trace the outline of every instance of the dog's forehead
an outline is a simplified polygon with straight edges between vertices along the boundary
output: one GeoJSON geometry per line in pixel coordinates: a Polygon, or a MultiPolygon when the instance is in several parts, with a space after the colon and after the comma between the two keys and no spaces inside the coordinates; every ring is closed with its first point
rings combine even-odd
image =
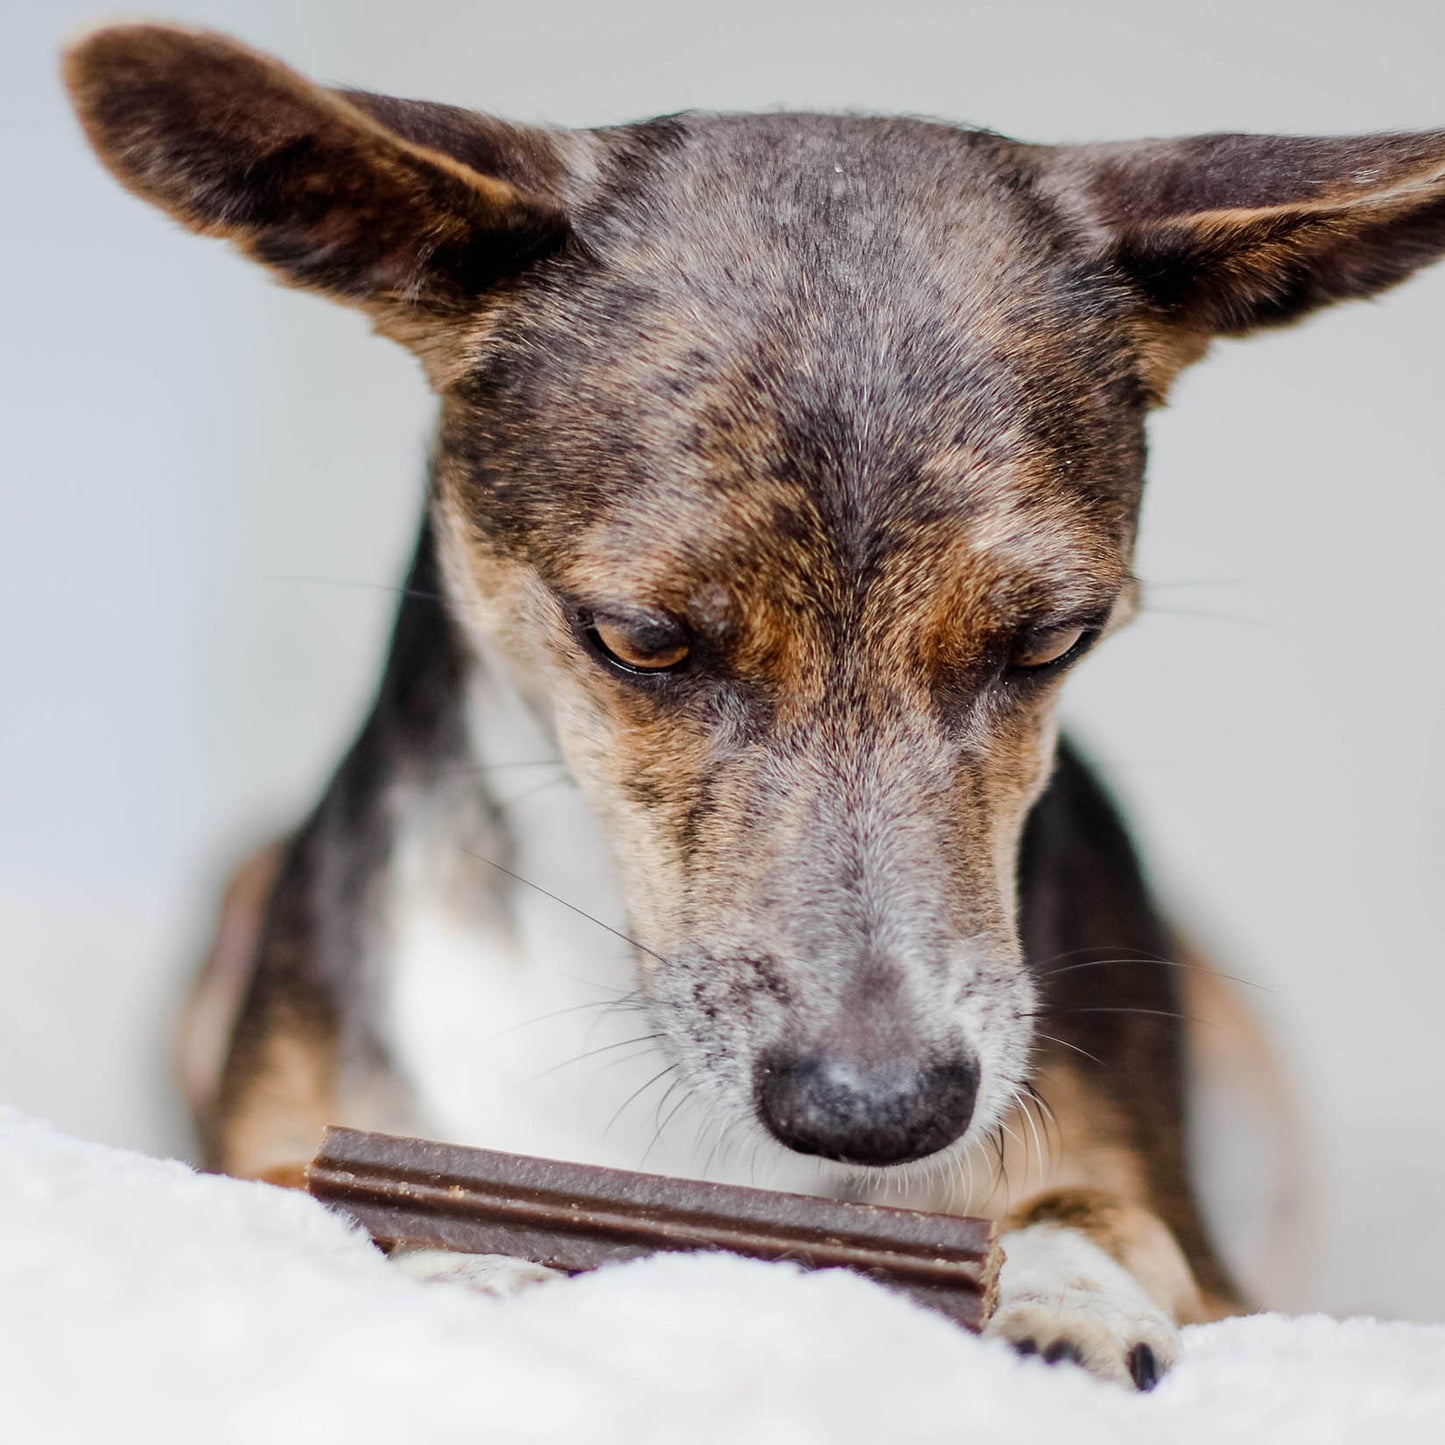
{"type": "Polygon", "coordinates": [[[584,538],[644,538],[677,562],[766,555],[755,540],[790,536],[856,570],[926,534],[1037,536],[1053,527],[1065,553],[1073,531],[1122,553],[1130,545],[1142,471],[1141,409],[1117,293],[1023,180],[1012,144],[986,134],[916,121],[780,115],[678,119],[627,133],[596,202],[578,215],[576,249],[522,298],[505,338],[469,388],[486,446],[470,445],[489,521],[529,549],[575,560],[584,538]],[[530,485],[516,486],[508,452],[526,469],[530,485]]]}

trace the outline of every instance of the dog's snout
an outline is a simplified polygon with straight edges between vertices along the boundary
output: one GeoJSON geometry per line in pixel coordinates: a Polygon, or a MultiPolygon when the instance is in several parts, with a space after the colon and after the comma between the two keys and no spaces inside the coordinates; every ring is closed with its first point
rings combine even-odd
{"type": "Polygon", "coordinates": [[[756,1091],[760,1119],[779,1142],[799,1152],[853,1164],[877,1166],[899,1164],[927,1157],[960,1137],[972,1117],[979,1081],[979,1066],[972,1059],[925,1067],[908,1067],[896,1063],[868,1064],[825,1057],[776,1058],[760,1068],[756,1091]]]}

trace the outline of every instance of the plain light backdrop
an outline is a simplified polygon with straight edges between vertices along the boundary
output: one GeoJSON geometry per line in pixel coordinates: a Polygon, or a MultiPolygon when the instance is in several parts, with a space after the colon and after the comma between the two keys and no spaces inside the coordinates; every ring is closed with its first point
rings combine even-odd
{"type": "MultiPolygon", "coordinates": [[[[59,41],[105,9],[67,2],[10,8],[0,60],[4,176],[0,368],[0,1096],[85,1136],[166,1152],[189,1147],[166,1071],[169,1024],[229,864],[306,808],[368,699],[417,512],[431,408],[416,367],[351,314],[276,286],[220,245],[195,239],[119,190],[86,151],[55,81],[59,41]]],[[[1185,919],[1254,993],[1285,1048],[1309,1126],[1324,1230],[1313,1279],[1298,1302],[1437,1318],[1445,1314],[1445,1159],[1442,723],[1440,537],[1445,515],[1445,266],[1371,304],[1338,309],[1292,332],[1217,347],[1156,418],[1139,571],[1152,586],[1147,614],[1070,681],[1066,711],[1126,799],[1157,876],[1185,919]]],[[[214,2],[172,5],[165,15],[230,31],[322,79],[467,104],[522,119],[596,125],[679,108],[818,107],[939,114],[1044,141],[1216,130],[1343,132],[1445,126],[1445,9],[1433,0],[987,3],[736,0],[728,5],[557,2],[543,8],[448,0],[214,2]]]]}

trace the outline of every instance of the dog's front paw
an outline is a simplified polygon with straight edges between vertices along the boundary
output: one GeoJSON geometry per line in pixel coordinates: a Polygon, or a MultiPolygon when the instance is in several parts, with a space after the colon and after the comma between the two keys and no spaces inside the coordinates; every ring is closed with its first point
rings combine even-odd
{"type": "Polygon", "coordinates": [[[402,1248],[392,1252],[391,1261],[408,1276],[422,1281],[458,1285],[493,1297],[507,1297],[538,1284],[565,1277],[563,1273],[541,1265],[503,1255],[477,1254],[429,1248],[402,1248]]]}
{"type": "Polygon", "coordinates": [[[1049,1363],[1074,1362],[1098,1376],[1145,1391],[1152,1388],[1178,1357],[1179,1335],[1175,1325],[1127,1271],[1084,1235],[1062,1226],[1041,1223],[1006,1235],[1003,1242],[1006,1259],[1000,1278],[1000,1300],[986,1328],[987,1334],[1008,1340],[1021,1355],[1036,1355],[1049,1363]]]}
{"type": "Polygon", "coordinates": [[[1148,1391],[1176,1359],[1178,1336],[1171,1323],[1160,1312],[1129,1314],[1109,1308],[1114,1303],[1091,1291],[1064,1291],[1049,1301],[1002,1303],[987,1327],[987,1333],[1007,1339],[1020,1355],[1037,1355],[1049,1363],[1072,1362],[1101,1377],[1148,1391]]]}

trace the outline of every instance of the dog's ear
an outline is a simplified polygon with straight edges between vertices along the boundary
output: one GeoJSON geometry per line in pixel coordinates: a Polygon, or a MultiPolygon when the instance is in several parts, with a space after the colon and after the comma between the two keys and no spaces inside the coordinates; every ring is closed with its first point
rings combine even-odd
{"type": "Polygon", "coordinates": [[[547,132],[523,130],[452,108],[320,88],[276,61],[222,36],[164,26],[128,25],[100,29],[77,41],[64,56],[64,77],[90,143],[123,185],[200,233],[224,236],[292,284],[307,287],[370,312],[379,329],[413,347],[436,374],[446,348],[445,333],[476,310],[477,300],[492,285],[562,241],[568,229],[557,182],[561,167],[547,132]]]}
{"type": "Polygon", "coordinates": [[[1346,138],[1317,138],[1222,135],[1175,140],[1061,148],[1050,153],[1044,183],[1082,223],[1103,256],[1121,271],[1144,302],[1146,337],[1161,393],[1174,369],[1202,352],[1210,336],[1290,323],[1331,302],[1373,295],[1445,253],[1445,131],[1346,138]]]}

